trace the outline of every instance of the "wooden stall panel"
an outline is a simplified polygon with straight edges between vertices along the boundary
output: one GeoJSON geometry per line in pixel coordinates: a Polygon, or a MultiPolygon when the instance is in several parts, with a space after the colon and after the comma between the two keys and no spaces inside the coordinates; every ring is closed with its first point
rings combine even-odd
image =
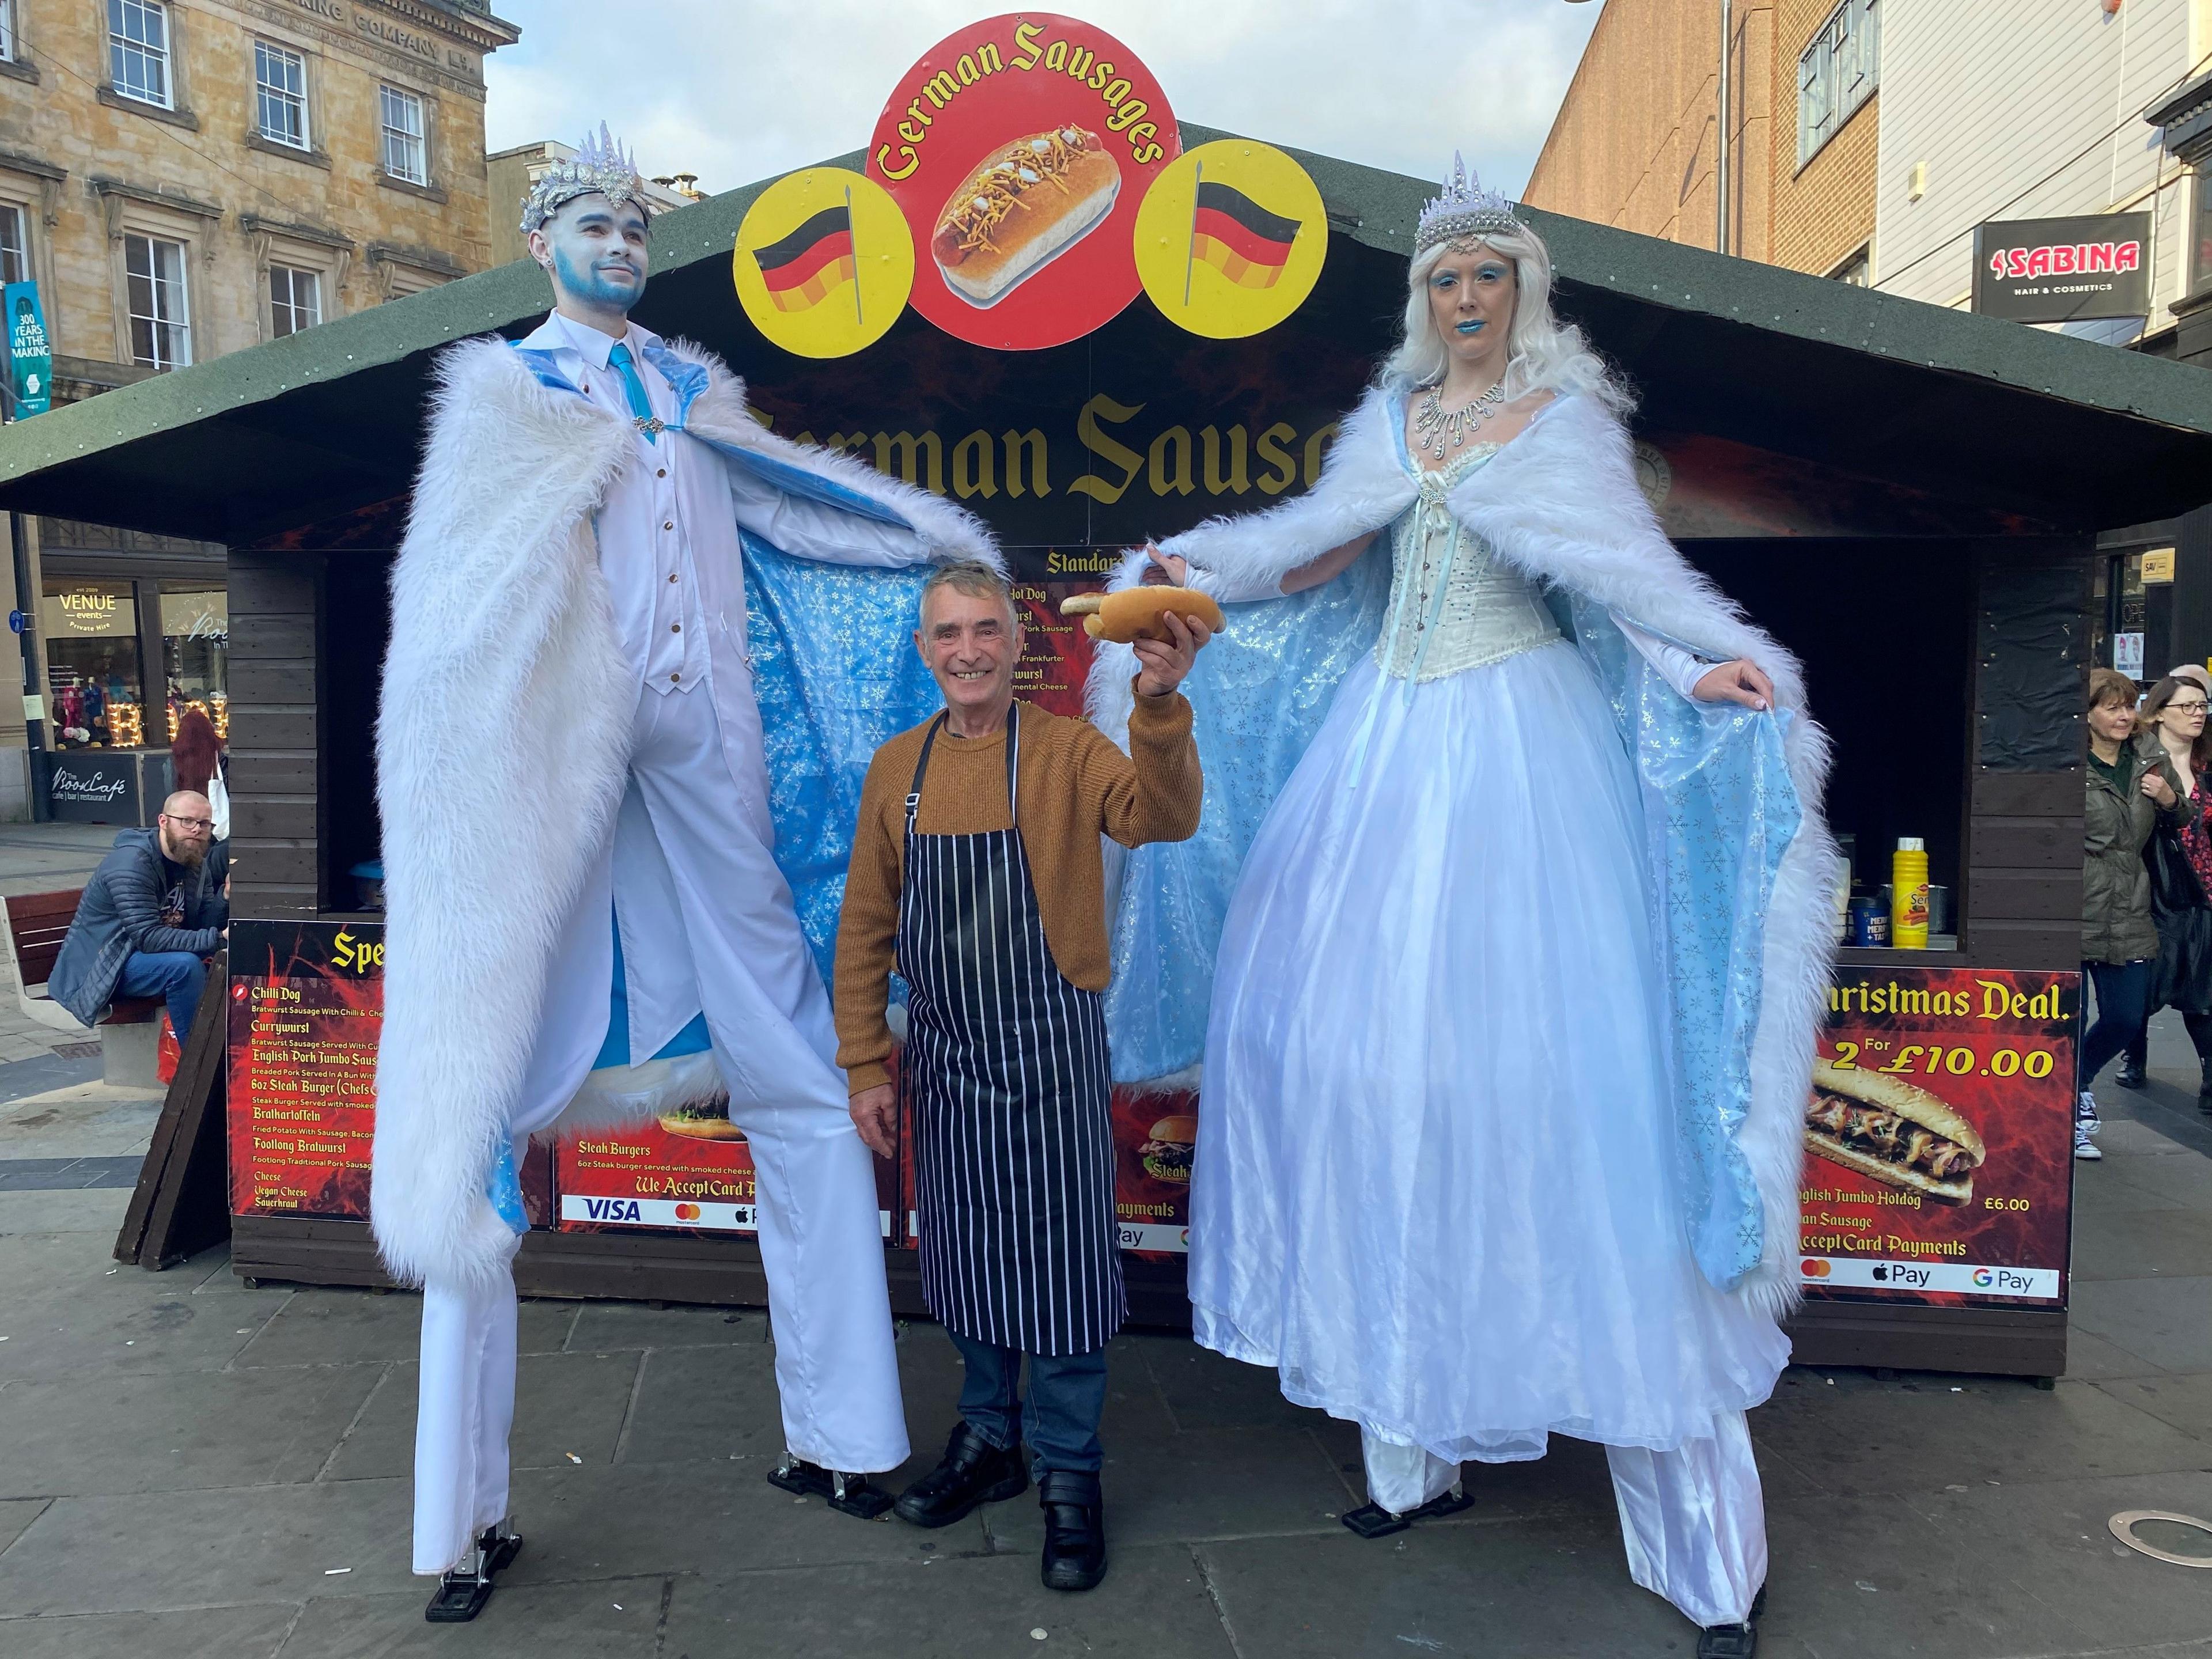
{"type": "Polygon", "coordinates": [[[230,668],[233,904],[240,916],[267,918],[313,917],[323,906],[318,649],[322,562],[319,554],[232,551],[228,562],[231,623],[230,668]]]}

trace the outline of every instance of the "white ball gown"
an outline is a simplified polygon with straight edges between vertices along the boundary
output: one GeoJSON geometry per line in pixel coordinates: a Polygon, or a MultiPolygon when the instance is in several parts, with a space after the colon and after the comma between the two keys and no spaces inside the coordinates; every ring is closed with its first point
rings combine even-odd
{"type": "Polygon", "coordinates": [[[1692,1259],[1678,1194],[1662,982],[1646,884],[1642,809],[1624,742],[1596,679],[1529,586],[1451,520],[1445,492],[1498,449],[1477,444],[1420,481],[1420,495],[1389,530],[1395,580],[1382,641],[1352,672],[1249,849],[1218,948],[1194,1181],[1190,1287],[1198,1340],[1232,1358],[1277,1367],[1285,1396],[1450,1462],[1540,1458],[1552,1433],[1663,1453],[1729,1431],[1729,1419],[1769,1396],[1790,1349],[1768,1312],[1710,1285],[1692,1259]]]}

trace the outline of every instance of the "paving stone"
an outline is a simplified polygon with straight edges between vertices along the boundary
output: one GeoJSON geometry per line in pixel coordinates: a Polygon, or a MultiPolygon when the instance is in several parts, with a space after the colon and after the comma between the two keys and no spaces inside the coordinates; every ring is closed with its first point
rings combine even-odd
{"type": "Polygon", "coordinates": [[[119,1231],[131,1195],[128,1190],[112,1188],[58,1190],[27,1189],[0,1192],[0,1236],[72,1232],[95,1235],[111,1243],[119,1231]]]}
{"type": "Polygon", "coordinates": [[[722,1581],[678,1579],[671,1606],[665,1652],[696,1656],[736,1654],[896,1656],[897,1659],[1030,1659],[1074,1653],[1109,1659],[1231,1659],[1237,1651],[1224,1632],[1190,1551],[1181,1547],[1115,1547],[1105,1581],[1088,1594],[1072,1595],[1043,1589],[1030,1559],[973,1558],[821,1570],[802,1575],[769,1573],[722,1581]]]}
{"type": "Polygon", "coordinates": [[[15,1382],[0,1390],[0,1443],[9,1449],[0,1462],[0,1496],[88,1495],[305,1481],[313,1480],[382,1373],[380,1365],[308,1366],[230,1376],[220,1371],[15,1382]]]}
{"type": "Polygon", "coordinates": [[[2086,1282],[2075,1286],[2070,1300],[2071,1325],[2105,1338],[2173,1373],[2212,1371],[2212,1277],[2178,1277],[2086,1282]]]}
{"type": "Polygon", "coordinates": [[[2198,1277],[2212,1267],[2212,1213],[2177,1207],[2138,1209],[2102,1215],[2093,1228],[2078,1228],[2073,1251],[2073,1271],[2075,1285],[2093,1280],[2134,1279],[2161,1276],[2198,1277]]]}
{"type": "Polygon", "coordinates": [[[768,1318],[764,1311],[688,1305],[670,1306],[657,1310],[645,1304],[627,1302],[573,1303],[577,1316],[565,1346],[576,1351],[605,1352],[618,1349],[734,1346],[766,1343],[768,1318]]]}
{"type": "Polygon", "coordinates": [[[208,1370],[221,1368],[247,1344],[267,1315],[191,1299],[188,1285],[173,1279],[163,1282],[151,1299],[127,1280],[140,1270],[125,1267],[108,1285],[115,1287],[69,1301],[49,1297],[32,1299],[27,1308],[12,1300],[0,1313],[0,1382],[208,1370]]]}
{"type": "Polygon", "coordinates": [[[2096,1385],[2116,1399],[2203,1440],[2212,1441],[2212,1375],[2200,1374],[2179,1376],[2136,1376],[2100,1382],[2096,1385]]]}
{"type": "Polygon", "coordinates": [[[131,1613],[0,1620],[0,1648],[12,1659],[270,1659],[299,1612],[297,1606],[283,1604],[256,1605],[179,1609],[158,1613],[131,1613]]]}
{"type": "Polygon", "coordinates": [[[2110,1167],[2130,1182],[2198,1210],[2212,1210],[2212,1159],[2198,1157],[2153,1157],[2106,1158],[2100,1167],[2110,1167]]]}
{"type": "Polygon", "coordinates": [[[1632,1584],[1622,1555],[1616,1524],[1584,1516],[1559,1516],[1501,1525],[1422,1525],[1382,1540],[1362,1540],[1339,1527],[1313,1535],[1204,1543],[1194,1548],[1239,1653],[1275,1659],[1407,1659],[1408,1655],[1466,1656],[1470,1659],[1644,1659],[1669,1651],[1685,1656],[1694,1644],[1694,1631],[1670,1606],[1632,1584]]]}
{"type": "Polygon", "coordinates": [[[418,1580],[419,1589],[402,1595],[319,1598],[308,1602],[293,1633],[279,1650],[281,1659],[405,1659],[405,1656],[465,1654],[469,1659],[641,1659],[654,1654],[665,1583],[658,1578],[541,1586],[519,1586],[503,1581],[482,1613],[464,1629],[430,1625],[422,1618],[432,1581],[418,1580]]]}
{"type": "MultiPolygon", "coordinates": [[[[418,1348],[422,1304],[419,1294],[337,1288],[300,1289],[236,1359],[240,1367],[276,1366],[331,1362],[413,1360],[418,1348]]],[[[532,1299],[523,1302],[518,1310],[518,1346],[520,1352],[557,1352],[577,1315],[575,1304],[532,1299]]]]}
{"type": "MultiPolygon", "coordinates": [[[[634,1389],[641,1354],[634,1352],[600,1355],[539,1353],[518,1357],[515,1413],[509,1455],[514,1468],[571,1468],[611,1462],[634,1389]]],[[[328,1478],[337,1482],[408,1477],[412,1470],[419,1372],[412,1361],[392,1364],[330,1466],[328,1478]]]]}
{"type": "Polygon", "coordinates": [[[2077,1222],[2076,1243],[2081,1242],[2081,1219],[2143,1210],[2177,1209],[2186,1207],[2179,1200],[2130,1177],[2130,1171],[2142,1167],[2147,1158],[2112,1156],[2094,1164],[2077,1164],[2072,1206],[2077,1222]]]}
{"type": "Polygon", "coordinates": [[[679,1471],[659,1465],[653,1479],[641,1480],[635,1467],[556,1467],[516,1472],[512,1504],[517,1526],[530,1543],[511,1572],[518,1582],[538,1583],[681,1573],[727,1577],[755,1571],[887,1564],[988,1553],[981,1522],[975,1518],[927,1533],[890,1518],[870,1522],[836,1513],[818,1498],[797,1499],[767,1482],[774,1458],[745,1457],[714,1462],[701,1459],[679,1471]]]}
{"type": "Polygon", "coordinates": [[[0,1553],[3,1553],[43,1512],[51,1500],[44,1498],[0,1501],[0,1553]]]}
{"type": "Polygon", "coordinates": [[[1964,1493],[1941,1492],[1907,1499],[1907,1504],[1960,1551],[1964,1583],[2009,1583],[2024,1600],[2049,1612],[2038,1646],[2022,1652],[2133,1650],[2140,1645],[2200,1640],[2212,1620],[2212,1589],[2206,1572],[2157,1561],[2122,1547],[2108,1532],[2109,1517],[2128,1509],[2152,1509],[2212,1518],[2212,1473],[2188,1471],[2038,1486],[2030,1502],[2021,1494],[1974,1483],[1964,1493]]]}
{"type": "Polygon", "coordinates": [[[1139,1351],[1145,1356],[1178,1426],[1188,1429],[1304,1426],[1311,1418],[1322,1414],[1291,1403],[1281,1395],[1278,1374],[1271,1369],[1233,1361],[1187,1340],[1148,1336],[1139,1340],[1139,1351]]]}
{"type": "Polygon", "coordinates": [[[404,1481],[240,1487],[146,1495],[59,1498],[0,1558],[0,1607],[16,1615],[147,1611],[260,1601],[303,1602],[311,1596],[394,1591],[414,1583],[409,1571],[410,1492],[404,1481]],[[325,1577],[325,1568],[352,1568],[342,1577],[325,1577]]]}
{"type": "Polygon", "coordinates": [[[2202,1461],[2202,1446],[2180,1431],[2086,1383],[2064,1379],[2047,1393],[2021,1379],[1961,1378],[1875,1384],[1872,1388],[1840,1392],[1788,1457],[1834,1492],[1847,1495],[1934,1491],[1950,1484],[2064,1480],[2192,1468],[2202,1461]]]}
{"type": "Polygon", "coordinates": [[[2077,1380],[2100,1381],[2107,1378],[2146,1376],[2163,1374],[2158,1367],[2110,1341],[2070,1324],[2068,1333],[2068,1358],[2066,1376],[2077,1380]]]}

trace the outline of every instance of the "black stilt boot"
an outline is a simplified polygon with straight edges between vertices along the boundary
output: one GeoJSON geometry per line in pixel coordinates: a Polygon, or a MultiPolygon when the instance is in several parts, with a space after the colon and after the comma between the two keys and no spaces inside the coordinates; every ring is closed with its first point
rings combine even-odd
{"type": "Polygon", "coordinates": [[[873,1520],[885,1514],[893,1506],[891,1495],[869,1480],[866,1474],[832,1470],[792,1455],[787,1450],[781,1462],[766,1476],[771,1485],[799,1496],[821,1496],[835,1511],[866,1520],[873,1520]]]}
{"type": "Polygon", "coordinates": [[[511,1523],[504,1522],[484,1530],[477,1538],[468,1558],[460,1565],[445,1573],[424,1613],[427,1622],[460,1623],[472,1621],[486,1606],[495,1587],[495,1575],[510,1565],[520,1550],[523,1540],[511,1530],[511,1523]]]}
{"type": "Polygon", "coordinates": [[[1040,1573],[1044,1587],[1067,1591],[1088,1591],[1104,1577],[1107,1560],[1100,1477],[1096,1474],[1061,1470],[1046,1472],[1039,1485],[1040,1503],[1044,1515],[1046,1531],[1040,1573]]]}
{"type": "Polygon", "coordinates": [[[1697,1649],[1697,1659],[1754,1659],[1758,1646],[1757,1620],[1762,1616],[1765,1603],[1765,1590],[1762,1585],[1745,1623],[1705,1627],[1700,1633],[1697,1649]]]}

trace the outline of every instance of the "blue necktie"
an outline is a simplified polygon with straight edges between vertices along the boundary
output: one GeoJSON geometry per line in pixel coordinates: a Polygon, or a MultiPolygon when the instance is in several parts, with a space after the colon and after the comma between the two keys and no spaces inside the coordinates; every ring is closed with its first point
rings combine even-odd
{"type": "Polygon", "coordinates": [[[625,343],[618,343],[611,348],[609,360],[621,377],[632,413],[641,424],[641,430],[649,441],[657,442],[658,433],[653,424],[654,416],[647,394],[635,368],[629,349],[625,343]]]}

